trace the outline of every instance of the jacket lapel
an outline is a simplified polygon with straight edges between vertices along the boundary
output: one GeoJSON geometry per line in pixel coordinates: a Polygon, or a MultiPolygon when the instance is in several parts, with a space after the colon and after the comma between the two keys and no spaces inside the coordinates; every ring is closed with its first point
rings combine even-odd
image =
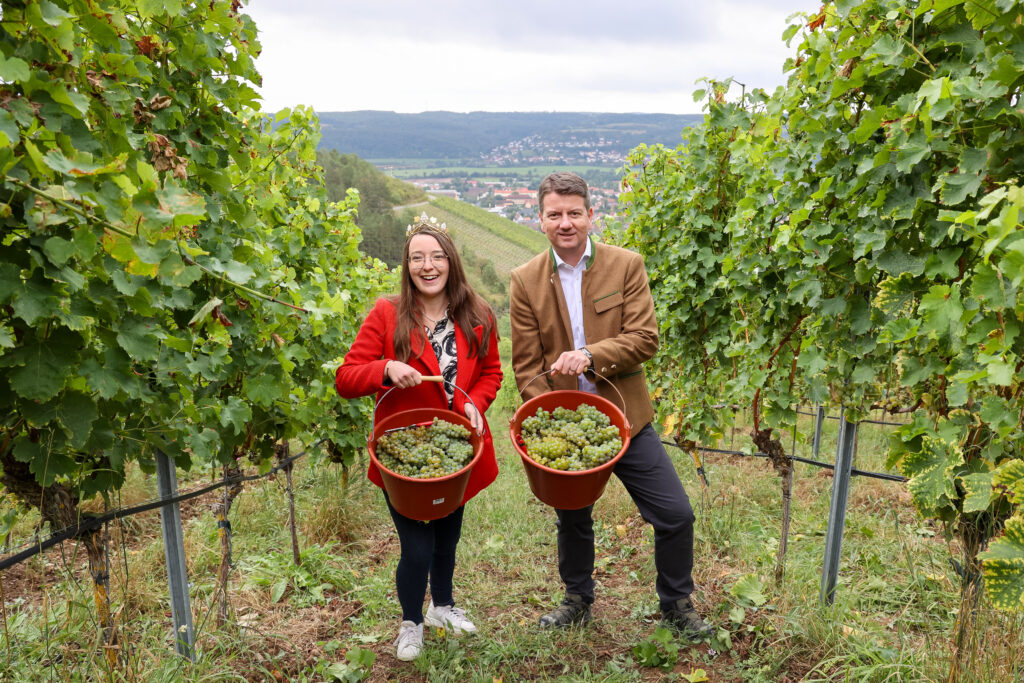
{"type": "Polygon", "coordinates": [[[596,282],[589,276],[593,271],[592,267],[598,250],[598,245],[591,236],[591,253],[587,263],[587,267],[582,274],[581,289],[581,295],[582,315],[585,331],[588,326],[588,319],[592,319],[592,314],[594,310],[594,296],[593,289],[603,287],[607,283],[596,282]]]}
{"type": "MultiPolygon", "coordinates": [[[[468,353],[469,341],[456,324],[455,331],[456,348],[458,359],[456,377],[456,384],[458,388],[454,390],[455,398],[454,405],[460,405],[459,398],[465,399],[460,390],[470,391],[470,380],[475,370],[475,359],[469,358],[468,353]]],[[[474,333],[478,339],[482,338],[483,326],[475,326],[474,333]]]]}
{"type": "MultiPolygon", "coordinates": [[[[441,375],[438,359],[428,338],[424,340],[425,346],[422,353],[418,358],[422,365],[426,367],[427,372],[421,373],[428,375],[441,375]]],[[[416,339],[415,332],[413,332],[412,343],[415,350],[421,340],[416,339]]],[[[456,334],[458,334],[457,325],[456,327],[456,334]]]]}
{"type": "Polygon", "coordinates": [[[555,259],[553,248],[549,247],[550,283],[553,288],[556,302],[570,348],[573,348],[573,337],[570,317],[555,259]]]}

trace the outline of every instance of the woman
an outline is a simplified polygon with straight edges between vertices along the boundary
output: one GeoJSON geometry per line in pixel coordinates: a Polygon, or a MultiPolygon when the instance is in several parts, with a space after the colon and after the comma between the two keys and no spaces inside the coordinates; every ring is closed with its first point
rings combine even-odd
{"type": "MultiPolygon", "coordinates": [[[[484,435],[483,455],[471,471],[462,505],[446,517],[425,523],[408,518],[395,511],[385,491],[385,499],[400,539],[401,553],[395,576],[402,617],[395,656],[404,661],[416,658],[423,645],[423,624],[445,628],[456,635],[477,630],[463,610],[454,606],[452,584],[457,544],[461,534],[464,503],[494,481],[498,471],[492,440],[483,414],[494,399],[502,380],[494,312],[469,286],[456,248],[444,227],[422,215],[419,223],[409,228],[403,252],[400,295],[380,299],[365,320],[336,375],[336,388],[341,397],[352,398],[377,393],[376,420],[410,408],[436,407],[464,414],[478,433],[484,435]],[[425,616],[421,611],[429,577],[431,602],[425,616]],[[442,375],[444,383],[423,383],[423,375],[442,375]],[[381,401],[383,394],[393,387],[400,387],[381,401]],[[460,390],[468,392],[471,403],[460,390]]],[[[383,489],[379,471],[371,461],[368,478],[383,489]]]]}

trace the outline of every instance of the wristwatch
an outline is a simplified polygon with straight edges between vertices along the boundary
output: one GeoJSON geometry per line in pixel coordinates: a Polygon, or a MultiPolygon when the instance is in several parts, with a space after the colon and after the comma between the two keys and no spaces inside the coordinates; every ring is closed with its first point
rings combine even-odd
{"type": "Polygon", "coordinates": [[[593,368],[593,357],[591,352],[585,347],[581,347],[579,350],[586,356],[589,362],[588,368],[593,368]]]}

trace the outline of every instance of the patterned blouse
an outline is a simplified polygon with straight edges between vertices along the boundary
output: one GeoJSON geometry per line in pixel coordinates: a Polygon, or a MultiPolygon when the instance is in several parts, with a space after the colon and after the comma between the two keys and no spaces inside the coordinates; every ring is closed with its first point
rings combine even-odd
{"type": "Polygon", "coordinates": [[[454,322],[449,318],[446,310],[444,317],[437,321],[432,331],[425,325],[425,331],[434,351],[440,366],[444,389],[448,400],[449,409],[453,406],[454,388],[457,370],[457,359],[454,322]]]}

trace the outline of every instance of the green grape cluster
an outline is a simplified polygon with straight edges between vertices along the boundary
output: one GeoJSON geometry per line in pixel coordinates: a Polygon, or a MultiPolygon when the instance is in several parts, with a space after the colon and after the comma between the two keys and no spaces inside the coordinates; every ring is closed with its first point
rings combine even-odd
{"type": "Polygon", "coordinates": [[[618,427],[612,425],[608,416],[592,405],[582,404],[575,410],[559,406],[549,412],[540,407],[534,415],[523,420],[521,426],[521,434],[528,454],[535,462],[557,470],[576,471],[591,469],[611,460],[623,446],[618,427]]]}
{"type": "Polygon", "coordinates": [[[382,465],[390,471],[404,476],[424,479],[441,477],[457,472],[470,462],[473,456],[473,447],[469,430],[462,426],[439,419],[435,417],[432,424],[401,429],[385,433],[378,438],[376,444],[376,455],[382,465]]]}

